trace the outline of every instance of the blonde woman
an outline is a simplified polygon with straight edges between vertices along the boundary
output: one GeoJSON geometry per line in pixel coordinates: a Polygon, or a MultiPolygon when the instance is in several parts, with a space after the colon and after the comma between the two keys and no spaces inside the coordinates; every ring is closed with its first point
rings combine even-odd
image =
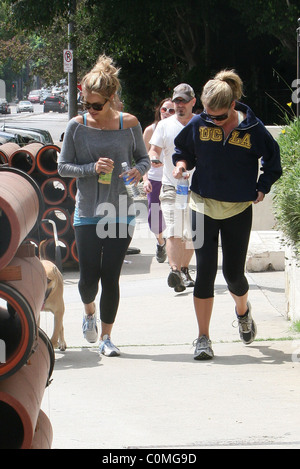
{"type": "Polygon", "coordinates": [[[127,250],[132,238],[132,226],[134,222],[134,214],[128,215],[128,210],[133,201],[128,197],[124,183],[121,177],[122,171],[121,163],[127,162],[130,168],[134,159],[135,165],[128,174],[133,183],[138,183],[151,166],[143,139],[141,126],[135,116],[116,110],[114,99],[120,87],[119,72],[110,58],[104,55],[99,57],[95,67],[82,79],[82,96],[83,106],[88,112],[71,120],[68,125],[58,163],[59,174],[64,177],[77,178],[77,189],[74,225],[80,268],[79,290],[84,306],[83,333],[87,341],[94,344],[98,339],[98,335],[95,300],[98,291],[99,281],[101,281],[100,316],[101,321],[100,344],[100,353],[109,356],[118,356],[121,351],[111,342],[111,334],[119,303],[119,280],[121,269],[127,250]]]}
{"type": "Polygon", "coordinates": [[[172,157],[175,165],[174,177],[181,177],[183,171],[195,169],[191,186],[192,225],[197,263],[197,275],[194,292],[194,303],[199,330],[194,356],[196,360],[211,359],[214,355],[209,333],[209,326],[212,313],[214,296],[214,283],[217,271],[218,239],[220,232],[223,252],[223,273],[236,307],[236,312],[241,340],[248,345],[255,339],[257,328],[252,316],[248,295],[249,287],[244,270],[252,222],[252,204],[261,203],[274,183],[282,174],[278,144],[248,106],[239,102],[243,94],[243,82],[234,70],[224,71],[218,74],[204,86],[201,99],[204,107],[204,112],[192,120],[175,139],[176,154],[172,157]],[[258,174],[260,157],[263,172],[258,174]]]}

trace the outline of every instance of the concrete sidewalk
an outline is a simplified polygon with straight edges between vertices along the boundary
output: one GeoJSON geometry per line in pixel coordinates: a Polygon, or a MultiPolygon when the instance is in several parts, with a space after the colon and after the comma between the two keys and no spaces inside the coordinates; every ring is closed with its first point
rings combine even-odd
{"type": "MultiPolygon", "coordinates": [[[[158,264],[155,259],[155,239],[148,234],[146,239],[136,235],[131,246],[140,248],[142,254],[127,256],[121,275],[121,300],[116,323],[113,332],[113,342],[120,347],[122,355],[118,358],[99,357],[97,347],[89,347],[81,336],[82,306],[77,288],[78,272],[65,272],[65,334],[68,348],[65,353],[57,352],[52,384],[45,392],[42,408],[51,420],[54,433],[53,448],[91,448],[108,449],[143,448],[153,449],[242,448],[300,448],[299,408],[300,368],[300,334],[291,333],[291,324],[285,319],[284,272],[248,273],[253,314],[258,326],[258,339],[248,348],[240,342],[238,329],[231,326],[235,319],[233,302],[227,290],[221,271],[217,274],[215,303],[211,327],[211,336],[216,357],[212,362],[197,362],[193,360],[193,342],[197,335],[197,326],[194,313],[192,288],[178,295],[167,286],[168,264],[158,264]]],[[[51,313],[42,313],[41,327],[51,336],[53,321],[51,313]]]]}

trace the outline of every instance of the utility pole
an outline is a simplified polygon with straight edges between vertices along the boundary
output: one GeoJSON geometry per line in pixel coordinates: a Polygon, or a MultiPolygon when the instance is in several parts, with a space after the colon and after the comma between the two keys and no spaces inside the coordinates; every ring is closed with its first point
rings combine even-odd
{"type": "MultiPolygon", "coordinates": [[[[300,17],[298,20],[298,24],[299,26],[297,30],[297,83],[296,81],[297,90],[299,89],[300,83],[300,17]]],[[[297,101],[296,106],[297,104],[296,116],[297,114],[297,119],[299,119],[300,113],[300,99],[297,91],[297,101]]]]}
{"type": "Polygon", "coordinates": [[[69,120],[78,115],[77,106],[77,70],[76,47],[75,32],[76,28],[74,18],[76,11],[76,0],[69,0],[69,13],[68,36],[68,48],[73,51],[73,72],[68,72],[68,104],[69,120]]]}

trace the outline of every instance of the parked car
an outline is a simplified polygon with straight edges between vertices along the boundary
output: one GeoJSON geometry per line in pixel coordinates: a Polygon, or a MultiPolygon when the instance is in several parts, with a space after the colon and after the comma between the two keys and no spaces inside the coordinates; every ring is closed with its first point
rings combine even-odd
{"type": "Polygon", "coordinates": [[[3,144],[12,142],[17,144],[20,146],[24,146],[25,142],[22,136],[18,135],[13,133],[0,131],[0,145],[4,145],[3,144]]]}
{"type": "Polygon", "coordinates": [[[50,90],[44,90],[44,88],[41,92],[40,97],[40,104],[43,104],[45,99],[49,96],[53,95],[52,94],[50,90]]]}
{"type": "Polygon", "coordinates": [[[51,111],[60,113],[67,112],[68,108],[68,106],[63,96],[49,96],[45,99],[44,104],[44,111],[45,113],[51,111]]]}
{"type": "Polygon", "coordinates": [[[33,113],[34,111],[34,109],[32,103],[29,101],[21,101],[17,104],[16,111],[18,113],[25,112],[29,112],[33,113]]]}
{"type": "Polygon", "coordinates": [[[11,109],[10,109],[9,105],[5,99],[0,99],[0,113],[3,114],[9,114],[11,113],[11,109]]]}
{"type": "Polygon", "coordinates": [[[36,141],[42,143],[46,145],[51,145],[53,144],[53,140],[51,134],[46,130],[37,129],[24,127],[25,128],[21,127],[5,124],[0,130],[14,133],[20,135],[26,142],[26,144],[33,142],[31,141],[36,141]]]}
{"type": "Polygon", "coordinates": [[[41,91],[39,90],[34,90],[30,92],[28,96],[28,100],[32,103],[39,103],[40,101],[40,95],[41,91]]]}

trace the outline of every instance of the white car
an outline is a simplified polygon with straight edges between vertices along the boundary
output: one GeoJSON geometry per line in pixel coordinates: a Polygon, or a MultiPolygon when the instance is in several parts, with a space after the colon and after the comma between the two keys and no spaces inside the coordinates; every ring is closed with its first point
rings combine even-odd
{"type": "Polygon", "coordinates": [[[17,113],[25,112],[29,112],[33,113],[34,111],[34,109],[32,103],[29,101],[20,101],[17,105],[16,112],[17,110],[17,113]]]}

